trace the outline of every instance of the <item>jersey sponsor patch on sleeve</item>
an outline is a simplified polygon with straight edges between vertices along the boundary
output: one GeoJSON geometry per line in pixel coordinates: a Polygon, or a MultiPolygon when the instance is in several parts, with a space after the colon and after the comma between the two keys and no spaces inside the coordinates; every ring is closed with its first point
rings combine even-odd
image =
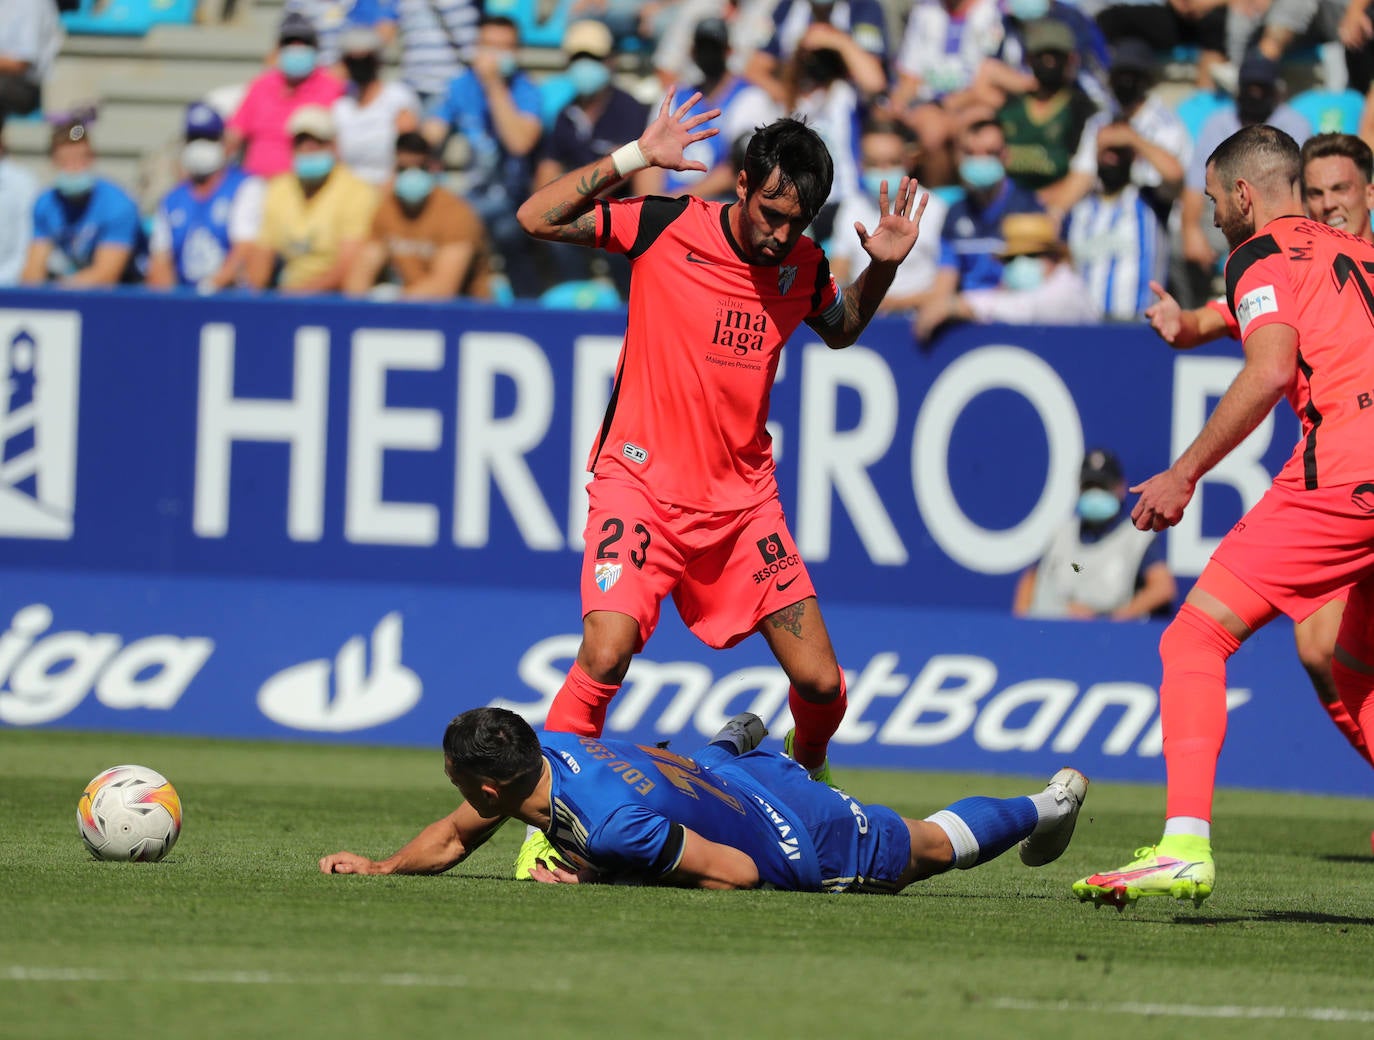
{"type": "Polygon", "coordinates": [[[1273,284],[1258,287],[1246,293],[1238,302],[1236,308],[1236,316],[1243,337],[1251,322],[1263,314],[1278,312],[1278,304],[1273,284]]]}

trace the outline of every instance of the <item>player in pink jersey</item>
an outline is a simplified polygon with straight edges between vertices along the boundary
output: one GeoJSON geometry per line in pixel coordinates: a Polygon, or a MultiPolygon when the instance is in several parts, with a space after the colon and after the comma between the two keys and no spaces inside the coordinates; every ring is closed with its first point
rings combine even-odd
{"type": "Polygon", "coordinates": [[[1299,192],[1300,154],[1295,141],[1270,125],[1244,127],[1220,145],[1208,160],[1206,186],[1215,206],[1215,221],[1233,248],[1226,269],[1228,303],[1239,322],[1246,364],[1199,434],[1170,469],[1131,489],[1141,495],[1131,515],[1138,528],[1157,531],[1179,522],[1200,478],[1247,436],[1284,396],[1302,421],[1302,437],[1269,490],[1224,537],[1160,643],[1163,672],[1160,700],[1168,783],[1164,837],[1121,868],[1092,875],[1073,883],[1079,899],[1122,906],[1142,896],[1167,895],[1200,903],[1216,885],[1210,833],[1215,772],[1226,729],[1226,661],[1249,635],[1282,612],[1299,621],[1342,591],[1349,591],[1334,654],[1333,673],[1341,698],[1369,744],[1374,743],[1374,348],[1374,245],[1304,216],[1299,192]]]}
{"type": "MultiPolygon", "coordinates": [[[[804,564],[787,527],[777,492],[767,419],[770,394],[783,345],[803,321],[832,349],[854,344],[916,241],[926,199],[907,176],[879,191],[880,219],[872,230],[855,225],[870,266],[841,294],[821,250],[804,232],[830,193],[833,163],[819,135],[797,119],[782,119],[759,129],[750,140],[732,204],[657,197],[611,200],[598,197],[630,174],[649,166],[679,171],[704,169],[682,155],[685,148],[718,132],[705,125],[719,110],[691,114],[700,93],[673,110],[670,93],[640,139],[539,189],[519,209],[518,220],[536,238],[592,246],[627,255],[632,268],[627,329],[606,417],[593,446],[582,580],[583,640],[544,724],[548,730],[600,736],[610,704],[631,662],[654,631],[663,599],[671,594],[686,625],[710,647],[729,647],[756,630],[761,633],[790,681],[789,704],[796,726],[785,747],[816,778],[829,780],[826,749],[846,710],[845,684],[804,564]]],[[[526,875],[542,851],[534,833],[517,863],[517,876],[526,875]]]]}
{"type": "MultiPolygon", "coordinates": [[[[1374,203],[1374,156],[1368,144],[1352,134],[1326,133],[1308,138],[1302,145],[1302,189],[1304,208],[1309,216],[1374,244],[1369,212],[1374,203]]],[[[1343,735],[1367,762],[1372,758],[1358,725],[1351,718],[1337,692],[1332,674],[1332,657],[1344,607],[1343,594],[1327,603],[1294,627],[1298,657],[1309,675],[1320,703],[1343,735]]],[[[1155,331],[1175,349],[1188,349],[1224,336],[1240,339],[1239,327],[1224,296],[1190,311],[1181,310],[1176,300],[1157,284],[1151,285],[1159,298],[1145,313],[1155,331]]]]}

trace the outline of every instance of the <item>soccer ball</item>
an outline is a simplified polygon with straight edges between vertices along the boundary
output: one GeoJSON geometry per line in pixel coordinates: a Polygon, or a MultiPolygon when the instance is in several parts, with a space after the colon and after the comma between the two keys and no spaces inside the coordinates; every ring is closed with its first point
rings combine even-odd
{"type": "Polygon", "coordinates": [[[182,826],[182,809],[178,795],[166,778],[152,769],[136,765],[121,765],[103,771],[86,786],[78,805],[77,818],[80,838],[96,859],[153,862],[162,859],[177,841],[182,826]]]}

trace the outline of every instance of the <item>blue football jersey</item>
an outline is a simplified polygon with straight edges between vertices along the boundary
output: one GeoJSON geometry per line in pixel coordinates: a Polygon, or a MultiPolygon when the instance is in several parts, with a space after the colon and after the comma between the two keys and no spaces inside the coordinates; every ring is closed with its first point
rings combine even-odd
{"type": "Polygon", "coordinates": [[[184,286],[191,286],[217,273],[231,250],[229,226],[235,196],[247,176],[239,167],[226,168],[216,187],[204,198],[196,196],[189,181],[184,181],[171,190],[160,205],[157,216],[168,239],[179,283],[184,286]]]}
{"type": "Polygon", "coordinates": [[[550,840],[569,862],[628,879],[654,881],[675,868],[681,849],[673,834],[679,824],[714,842],[740,849],[756,862],[762,882],[786,889],[807,891],[890,890],[907,863],[910,842],[904,822],[891,810],[860,805],[847,795],[812,780],[804,769],[784,756],[758,750],[737,757],[713,746],[689,758],[666,749],[567,734],[545,733],[540,736],[552,772],[550,840]]]}

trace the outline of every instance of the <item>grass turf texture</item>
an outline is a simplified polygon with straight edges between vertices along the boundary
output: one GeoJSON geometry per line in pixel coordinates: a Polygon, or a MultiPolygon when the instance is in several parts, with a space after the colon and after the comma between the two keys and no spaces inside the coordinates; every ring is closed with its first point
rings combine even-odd
{"type": "MultiPolygon", "coordinates": [[[[319,875],[317,858],[340,847],[382,857],[456,804],[436,752],[0,730],[0,1037],[123,1035],[219,1037],[401,1037],[425,1035],[599,1037],[1017,1037],[1094,1038],[1157,1030],[1206,1037],[1373,1036],[1374,865],[1368,845],[1374,806],[1370,801],[1222,791],[1217,801],[1218,891],[1200,910],[1168,900],[1148,900],[1122,915],[1075,902],[1068,884],[1082,874],[1124,862],[1136,844],[1157,836],[1163,795],[1157,786],[1095,784],[1070,849],[1057,864],[1029,870],[1011,852],[992,864],[923,882],[897,897],[548,886],[506,880],[524,827],[511,823],[465,864],[441,877],[367,878],[319,875]],[[93,862],[76,836],[75,805],[85,782],[102,768],[127,761],[147,765],[169,776],[185,806],[185,829],[168,860],[152,865],[93,862]]],[[[922,816],[969,792],[1012,796],[1041,786],[1027,779],[842,770],[838,778],[861,799],[922,816]]]]}

